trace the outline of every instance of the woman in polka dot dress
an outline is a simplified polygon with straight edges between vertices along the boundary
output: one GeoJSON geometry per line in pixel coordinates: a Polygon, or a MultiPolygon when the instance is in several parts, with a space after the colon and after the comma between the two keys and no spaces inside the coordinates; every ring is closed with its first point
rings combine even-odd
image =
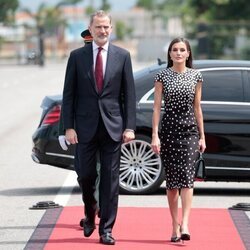
{"type": "Polygon", "coordinates": [[[202,110],[200,105],[202,84],[203,79],[200,72],[192,68],[192,54],[189,42],[183,38],[176,38],[170,44],[168,51],[168,63],[167,68],[157,73],[155,80],[154,110],[152,121],[152,148],[154,152],[161,155],[162,162],[166,173],[166,181],[167,195],[172,221],[172,231],[171,242],[178,242],[181,240],[190,240],[190,235],[188,227],[188,223],[193,195],[194,177],[194,163],[198,156],[199,151],[204,152],[206,147],[205,140],[202,110]],[[161,133],[159,139],[158,130],[162,100],[162,96],[164,101],[164,113],[161,122],[161,133]],[[182,211],[182,218],[180,222],[178,218],[178,203],[179,195],[181,199],[182,211]]]}

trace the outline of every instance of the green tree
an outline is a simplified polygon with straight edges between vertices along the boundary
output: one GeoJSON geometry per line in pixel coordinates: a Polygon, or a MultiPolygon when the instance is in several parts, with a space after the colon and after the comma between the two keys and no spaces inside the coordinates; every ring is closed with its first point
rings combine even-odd
{"type": "Polygon", "coordinates": [[[95,8],[91,5],[90,5],[86,7],[85,11],[88,16],[89,16],[93,13],[95,12],[95,8]]]}
{"type": "MultiPolygon", "coordinates": [[[[89,2],[91,3],[86,7],[85,12],[88,16],[89,16],[95,12],[96,10],[96,8],[94,6],[94,2],[93,0],[89,2]]],[[[109,11],[111,8],[111,7],[110,3],[106,0],[101,0],[101,4],[99,8],[98,6],[98,10],[100,9],[105,11],[109,11]]]]}
{"type": "Polygon", "coordinates": [[[136,5],[136,6],[141,7],[149,11],[154,13],[154,17],[156,16],[161,17],[167,20],[169,17],[174,16],[179,16],[181,13],[182,4],[183,4],[185,0],[137,0],[136,5]]]}
{"type": "Polygon", "coordinates": [[[119,40],[124,40],[124,38],[129,36],[132,32],[132,28],[127,27],[125,23],[122,21],[117,21],[115,27],[116,38],[119,40]]]}
{"type": "Polygon", "coordinates": [[[56,6],[57,7],[65,5],[75,5],[83,1],[84,0],[62,0],[64,1],[60,1],[56,6]]]}
{"type": "Polygon", "coordinates": [[[0,0],[0,23],[6,23],[13,22],[14,18],[14,16],[15,12],[19,5],[19,4],[18,0],[0,0]]]}
{"type": "Polygon", "coordinates": [[[209,0],[211,1],[203,0],[186,0],[186,2],[187,6],[191,8],[192,12],[196,14],[198,18],[203,18],[209,21],[218,20],[236,20],[240,21],[240,20],[244,21],[250,19],[249,12],[250,14],[250,8],[249,1],[247,0],[209,0]]]}
{"type": "Polygon", "coordinates": [[[64,0],[52,7],[48,7],[45,3],[41,3],[35,13],[34,13],[29,9],[27,8],[23,10],[28,14],[34,19],[38,36],[39,42],[39,46],[40,56],[39,63],[40,65],[44,65],[44,36],[51,36],[57,34],[57,30],[61,27],[65,27],[67,24],[66,20],[62,17],[62,15],[60,7],[64,6],[65,5],[75,5],[80,2],[82,2],[82,0],[64,0]]]}
{"type": "Polygon", "coordinates": [[[156,20],[161,20],[163,25],[166,26],[170,18],[177,17],[181,18],[181,16],[182,12],[181,12],[183,4],[186,0],[137,0],[136,6],[143,8],[148,11],[150,16],[152,20],[151,25],[151,29],[154,29],[155,21],[156,20]]]}
{"type": "Polygon", "coordinates": [[[154,9],[155,5],[155,3],[158,1],[150,0],[137,0],[136,6],[141,7],[147,10],[151,10],[154,9]]]}
{"type": "Polygon", "coordinates": [[[107,0],[102,0],[102,3],[100,9],[104,10],[105,11],[109,11],[111,9],[111,5],[109,4],[107,0]]]}
{"type": "Polygon", "coordinates": [[[250,44],[248,44],[248,47],[245,47],[241,49],[241,58],[244,60],[250,60],[250,44]]]}
{"type": "Polygon", "coordinates": [[[44,43],[45,31],[47,30],[49,35],[51,33],[55,30],[55,21],[57,24],[58,16],[59,14],[60,16],[59,8],[49,8],[45,3],[41,3],[38,7],[35,13],[34,13],[29,9],[27,8],[23,9],[28,15],[34,19],[36,32],[38,36],[39,57],[38,63],[42,66],[44,65],[44,43]]]}
{"type": "MultiPolygon", "coordinates": [[[[211,1],[203,0],[186,0],[184,8],[182,10],[183,15],[182,16],[189,36],[193,38],[198,38],[199,44],[198,49],[198,53],[205,53],[207,58],[216,58],[223,57],[225,53],[225,50],[229,50],[234,51],[236,37],[237,37],[243,28],[247,32],[249,37],[250,15],[250,6],[248,0],[209,0],[211,1]]],[[[238,55],[234,55],[235,58],[238,55]]]]}

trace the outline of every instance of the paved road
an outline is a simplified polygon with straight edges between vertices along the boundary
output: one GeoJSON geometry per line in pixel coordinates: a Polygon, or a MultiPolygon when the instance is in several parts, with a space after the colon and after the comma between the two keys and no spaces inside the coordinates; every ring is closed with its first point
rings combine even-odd
{"type": "Polygon", "coordinates": [[[32,143],[31,136],[37,125],[39,120],[41,111],[40,106],[41,101],[44,95],[57,93],[61,91],[63,76],[62,65],[54,65],[50,67],[42,68],[35,66],[23,67],[25,66],[1,66],[0,73],[0,122],[1,126],[0,135],[0,167],[1,171],[0,178],[0,219],[1,223],[0,230],[0,249],[22,249],[29,238],[44,212],[45,211],[33,211],[28,209],[35,203],[42,200],[53,200],[68,174],[66,170],[60,170],[46,166],[40,166],[32,162],[30,155],[32,143]]]}
{"type": "MultiPolygon", "coordinates": [[[[43,68],[36,66],[0,66],[0,122],[1,126],[0,133],[0,167],[1,171],[0,176],[0,249],[9,250],[23,249],[40,220],[44,212],[43,210],[31,210],[28,208],[40,201],[46,201],[50,200],[55,201],[62,205],[81,205],[81,200],[80,193],[78,188],[74,188],[76,184],[74,172],[45,165],[40,165],[33,162],[30,156],[32,144],[31,136],[39,121],[41,112],[40,105],[44,96],[61,93],[63,85],[65,63],[47,65],[43,68]]],[[[227,208],[239,202],[250,202],[250,187],[249,183],[197,183],[194,200],[194,207],[206,207],[227,208]]],[[[147,196],[132,196],[120,195],[120,206],[154,206],[167,207],[164,186],[158,192],[153,195],[147,196]]],[[[137,68],[143,66],[135,64],[137,68]]]]}

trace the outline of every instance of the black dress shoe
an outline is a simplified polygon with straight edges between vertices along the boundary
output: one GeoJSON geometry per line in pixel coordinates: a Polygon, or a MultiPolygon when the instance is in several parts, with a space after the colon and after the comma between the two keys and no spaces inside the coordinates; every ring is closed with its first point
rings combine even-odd
{"type": "MultiPolygon", "coordinates": [[[[83,225],[85,218],[82,218],[79,223],[80,227],[83,227],[83,225]]],[[[98,208],[96,211],[97,216],[100,218],[100,211],[98,208]]]]}
{"type": "Polygon", "coordinates": [[[81,219],[79,223],[80,227],[84,228],[83,227],[84,219],[85,218],[81,219]]]}
{"type": "Polygon", "coordinates": [[[113,238],[111,233],[106,233],[100,236],[100,243],[107,245],[115,245],[115,239],[113,238]]]}
{"type": "Polygon", "coordinates": [[[83,224],[83,228],[84,236],[86,237],[90,237],[91,235],[94,231],[96,227],[94,222],[89,221],[88,218],[84,218],[82,224],[83,224]]]}

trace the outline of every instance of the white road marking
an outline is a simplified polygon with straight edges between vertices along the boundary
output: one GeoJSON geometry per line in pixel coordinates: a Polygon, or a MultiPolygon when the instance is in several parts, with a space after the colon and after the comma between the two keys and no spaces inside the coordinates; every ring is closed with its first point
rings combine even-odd
{"type": "Polygon", "coordinates": [[[67,203],[71,195],[74,188],[74,187],[78,185],[77,180],[77,176],[75,171],[70,171],[65,181],[59,191],[57,195],[54,200],[55,203],[61,205],[61,206],[65,206],[67,203]]]}

